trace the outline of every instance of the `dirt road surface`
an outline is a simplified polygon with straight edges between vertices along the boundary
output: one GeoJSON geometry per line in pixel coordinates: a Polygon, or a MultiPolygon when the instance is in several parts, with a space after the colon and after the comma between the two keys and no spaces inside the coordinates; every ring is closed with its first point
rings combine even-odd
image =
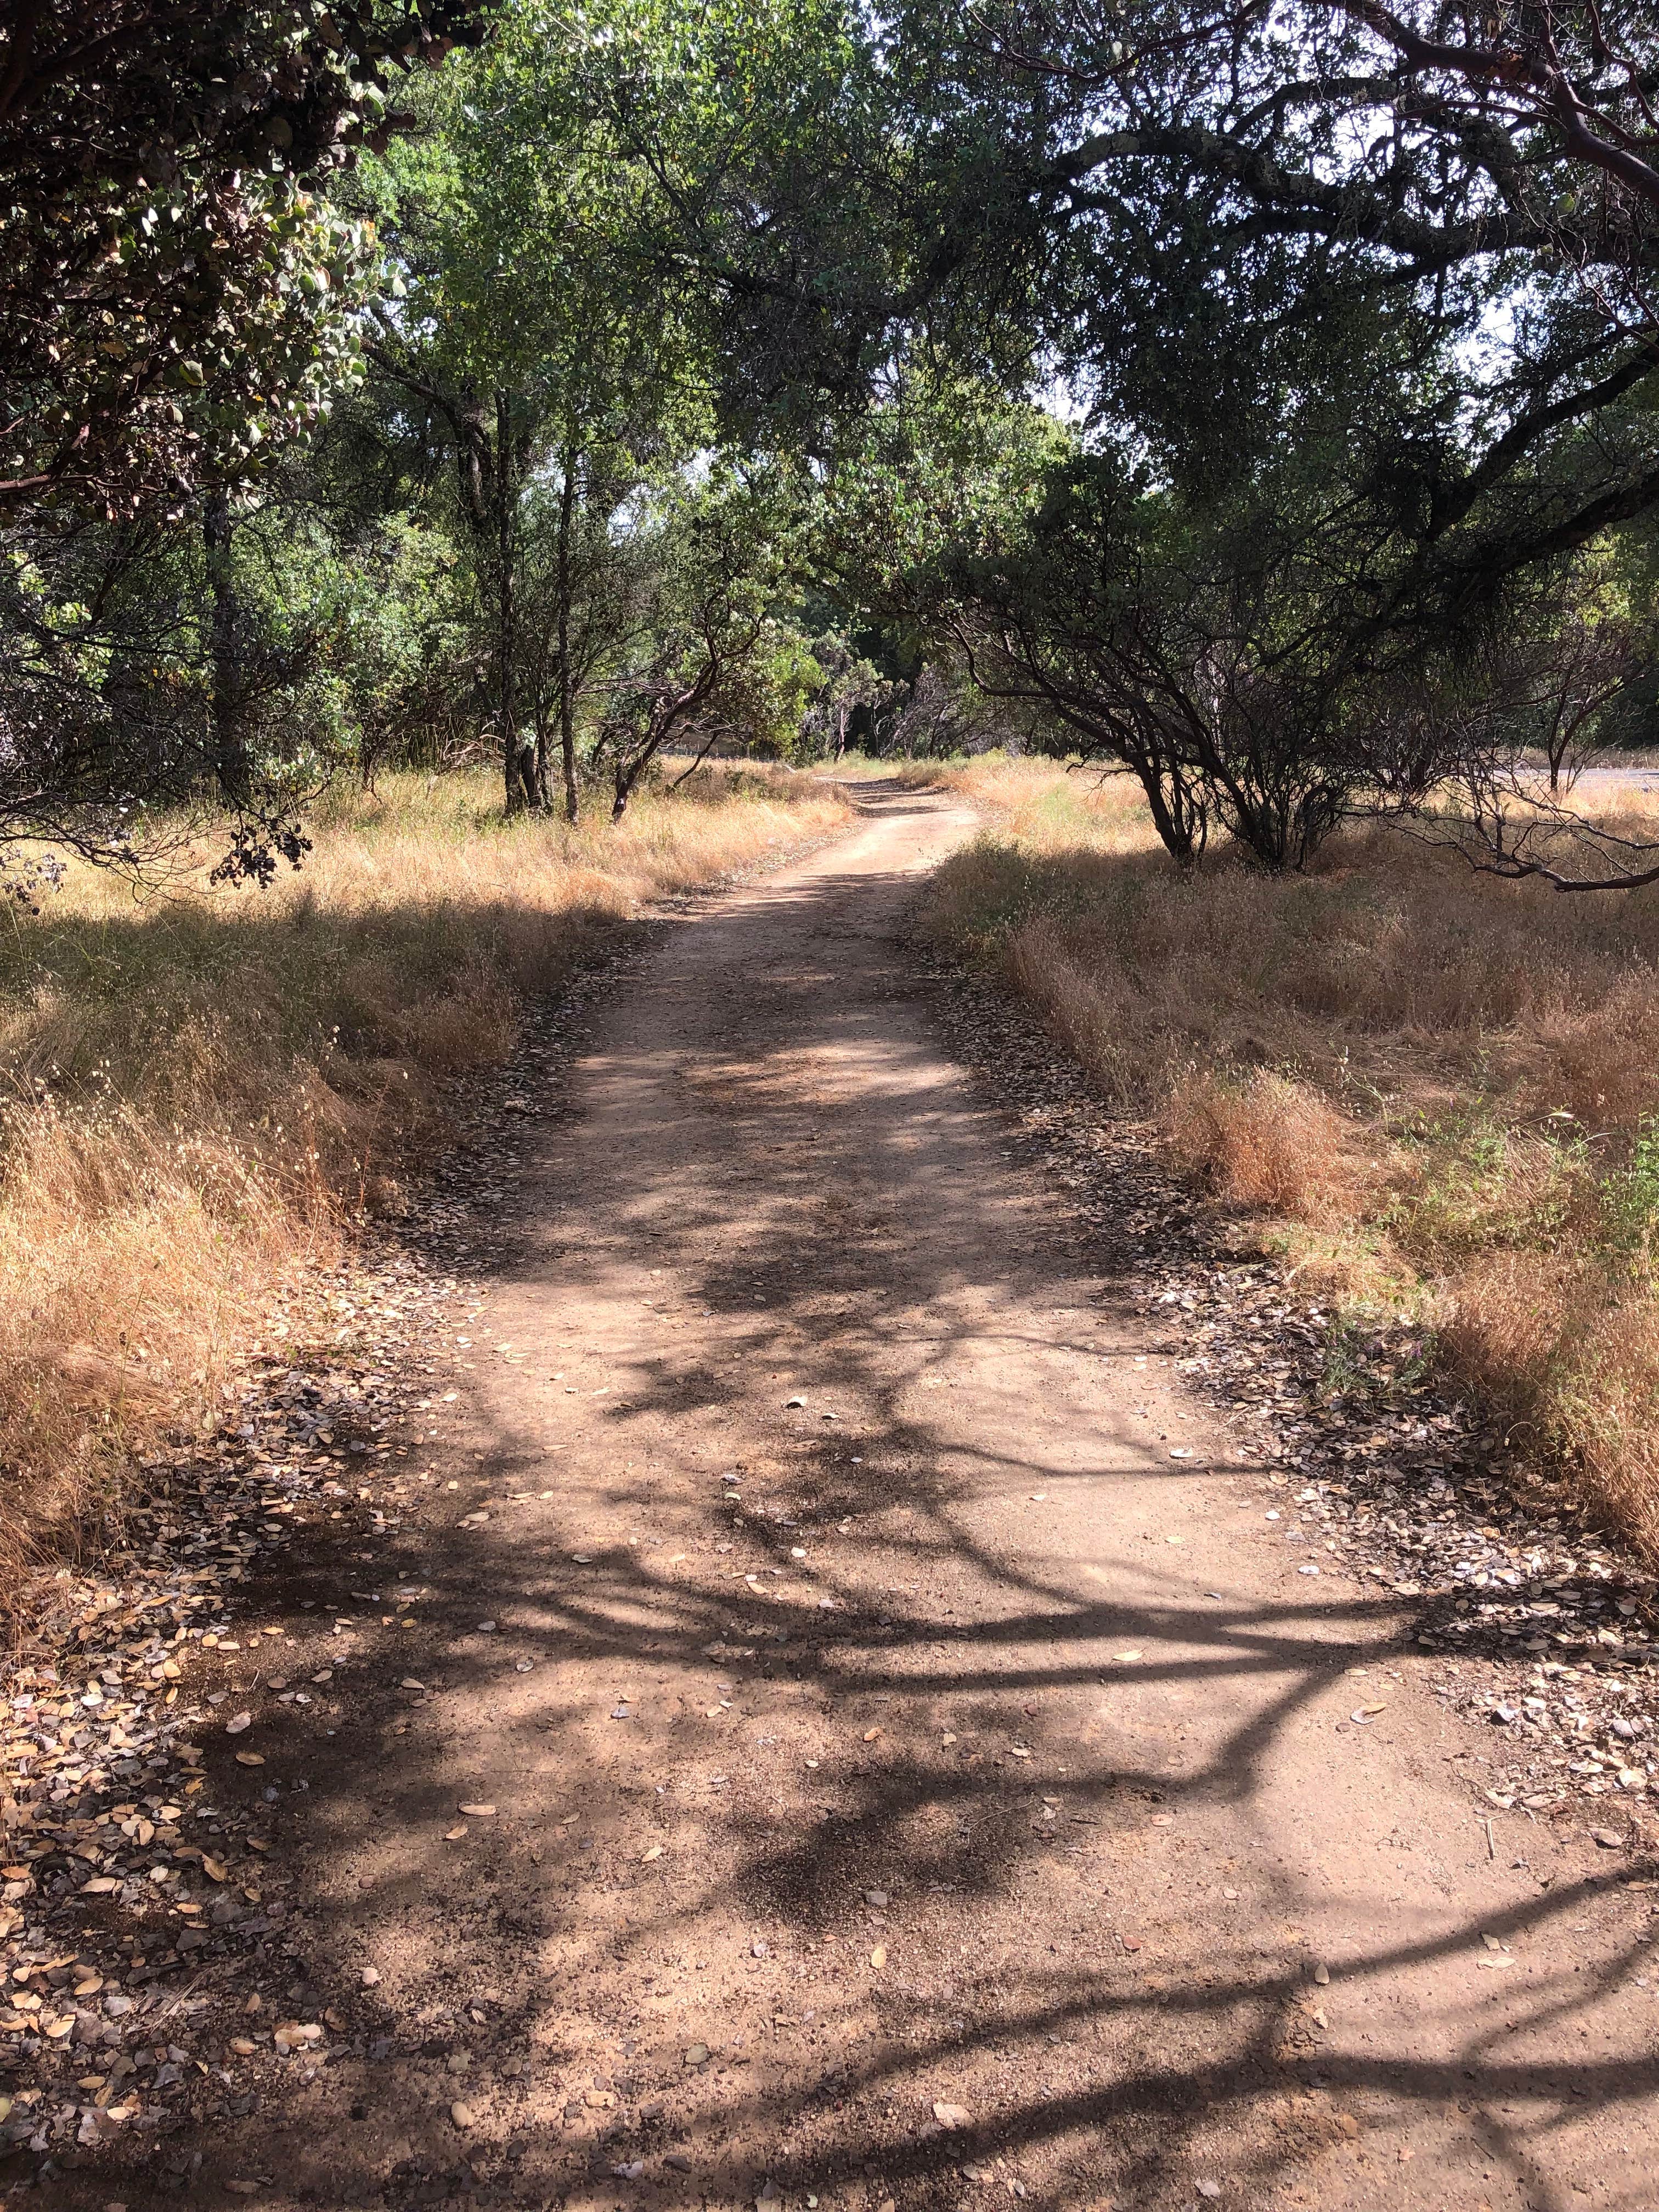
{"type": "MultiPolygon", "coordinates": [[[[520,1240],[458,1362],[473,1423],[431,1524],[315,1575],[408,1593],[417,1626],[380,1643],[381,1695],[348,1708],[274,1848],[302,1869],[310,1896],[306,1971],[260,2016],[325,2020],[331,2063],[299,2051],[254,2111],[168,2144],[191,2201],[270,2206],[735,2207],[854,2212],[914,2206],[1475,2208],[1648,2208],[1658,2199],[1655,1981],[1630,1863],[1482,1804],[1449,1762],[1470,1735],[1425,1696],[1401,1608],[1286,1548],[1262,1476],[1231,1450],[1009,1151],[1006,1120],[945,1053],[899,933],[919,878],[973,827],[952,799],[869,789],[855,835],[675,927],[599,1017],[563,1114],[535,1126],[502,1198],[520,1240]]],[[[94,2161],[61,2184],[66,2206],[175,2202],[155,2171],[94,2161]]],[[[214,1787],[254,1789],[225,1749],[213,1752],[214,1787]]]]}

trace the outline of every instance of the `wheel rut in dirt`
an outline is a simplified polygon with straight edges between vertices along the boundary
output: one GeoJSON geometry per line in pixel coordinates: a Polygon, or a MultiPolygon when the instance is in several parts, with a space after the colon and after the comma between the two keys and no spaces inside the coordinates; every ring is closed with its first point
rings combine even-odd
{"type": "Polygon", "coordinates": [[[1460,1732],[1422,1696],[1399,1601],[1299,1571],[1263,1526],[1263,1488],[1009,1151],[1002,1115],[945,1054],[901,939],[916,880],[974,826],[950,798],[866,787],[859,832],[672,929],[597,1019],[564,1114],[524,1139],[514,1250],[475,1331],[469,1464],[445,1523],[389,1543],[374,1571],[420,1597],[420,1626],[374,1662],[420,1692],[403,1717],[362,1716],[311,1769],[301,1850],[312,1891],[306,1990],[270,1994],[276,2010],[339,1990],[338,2049],[223,2131],[203,2130],[190,2186],[272,2204],[905,2206],[1024,2197],[1057,2205],[1577,2206],[1646,2204],[1656,2143],[1653,2007],[1635,1900],[1541,1831],[1531,1861],[1494,1847],[1445,1760],[1460,1732]]]}

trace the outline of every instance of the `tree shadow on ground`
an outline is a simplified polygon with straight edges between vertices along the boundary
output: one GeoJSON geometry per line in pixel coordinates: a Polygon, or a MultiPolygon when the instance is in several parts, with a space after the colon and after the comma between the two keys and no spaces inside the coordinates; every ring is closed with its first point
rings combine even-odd
{"type": "MultiPolygon", "coordinates": [[[[636,1046],[617,1014],[592,1115],[562,1127],[560,1170],[526,1170],[540,1209],[503,1270],[505,1297],[556,1296],[565,1320],[640,1298],[643,1257],[680,1291],[647,1322],[618,1406],[571,1452],[606,1523],[590,1539],[556,1499],[532,1539],[451,1526],[388,1539],[378,1586],[427,1586],[413,1628],[386,1638],[334,1747],[272,1730],[258,1787],[279,1793],[274,1850],[308,1887],[302,1914],[251,1954],[228,1929],[191,1967],[228,2006],[254,1974],[276,2008],[327,2018],[331,2054],[227,2066],[146,2165],[118,2141],[64,2176],[76,2208],[266,2176],[264,2197],[335,2205],[728,2203],[771,2184],[787,2200],[951,2206],[1025,2191],[1076,2206],[1165,2204],[1224,2161],[1229,2201],[1262,2202],[1364,2152],[1365,2128],[1442,2153],[1457,2130],[1535,2212],[1569,2212],[1559,2140],[1641,2114],[1659,2086],[1652,2032],[1628,2027],[1644,1930],[1607,1925],[1607,1893],[1631,1872],[1583,1847],[1501,1896],[1358,1919],[1322,1983],[1297,1836],[1285,1827],[1281,1761],[1351,1668],[1396,1666],[1412,1653],[1411,1607],[1372,1595],[1207,1595],[1127,1541],[1150,1480],[1169,1498],[1254,1469],[1172,1470],[1100,1398],[1088,1434],[1046,1432],[1035,1375],[1092,1371],[1128,1337],[1120,1290],[1026,1193],[989,1188],[998,1125],[987,1106],[940,1080],[922,1025],[893,1027],[884,939],[908,879],[829,877],[773,887],[744,902],[729,988],[712,1006],[696,946],[671,939],[636,1046]],[[1106,1564],[1009,1540],[985,1504],[1035,1486],[1060,1502],[1084,1485],[1106,1564]],[[775,1358],[808,1404],[763,1427],[750,1465],[722,1467],[721,1423],[775,1358]],[[1135,1715],[1199,1714],[1200,1745],[1175,1770],[1109,1716],[1114,1698],[1135,1715]],[[474,1776],[518,1788],[447,1862],[433,1844],[474,1776]],[[980,1430],[949,1417],[952,1376],[1012,1377],[980,1430]],[[737,1376],[678,1351],[670,1322],[706,1315],[737,1376]],[[362,1966],[395,1949],[426,2007],[360,1987],[362,1966]],[[458,2132],[446,2108],[477,2076],[449,2066],[470,2042],[488,2052],[474,2124],[458,2132]],[[693,2039],[675,2010],[687,1976],[726,2029],[693,2039]],[[621,1160],[605,1117],[654,1099],[621,1160]],[[1218,1914],[1219,1866],[1237,1863],[1244,1910],[1218,1914]],[[1589,1947],[1550,1948],[1594,1908],[1603,1920],[1589,1947]],[[671,1450],[696,1479],[689,1498],[664,1486],[671,1450]],[[248,2081],[260,2107],[235,2116],[229,2094],[248,2081]],[[696,1535],[643,1541],[665,1521],[696,1535]]],[[[480,1486],[499,1498],[549,1465],[527,1403],[501,1387],[480,1401],[480,1486]]],[[[325,1540],[298,1547],[263,1600],[302,1637],[337,1598],[343,1564],[325,1540]]],[[[204,1741],[209,1789],[228,1799],[255,1788],[218,1737],[204,1741]]],[[[1361,2165],[1338,2176],[1362,2203],[1387,2177],[1361,2165]]]]}

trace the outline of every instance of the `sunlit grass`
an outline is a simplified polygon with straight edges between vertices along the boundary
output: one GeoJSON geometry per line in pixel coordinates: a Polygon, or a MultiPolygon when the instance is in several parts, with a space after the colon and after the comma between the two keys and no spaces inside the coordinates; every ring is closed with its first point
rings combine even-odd
{"type": "MultiPolygon", "coordinates": [[[[1309,876],[1270,879],[1223,852],[1191,878],[1174,870],[1123,785],[1048,797],[1033,786],[935,879],[924,926],[958,954],[999,969],[1083,1065],[1115,1110],[1154,1122],[1177,1162],[1231,1202],[1258,1211],[1293,1267],[1354,1302],[1392,1304],[1434,1322],[1444,1358],[1517,1425],[1517,1433],[1659,1556],[1659,900],[1650,893],[1584,898],[1476,876],[1460,860],[1378,828],[1334,839],[1309,876]]],[[[1659,836],[1659,817],[1620,793],[1622,826],[1659,836]]]]}
{"type": "Polygon", "coordinates": [[[172,1420],[207,1419],[225,1363],[279,1284],[306,1261],[335,1254],[362,1210],[395,1200],[401,1177],[443,1139],[450,1087],[500,1064],[511,1051],[527,998],[550,990],[590,949],[656,896],[714,880],[843,826],[848,811],[832,789],[788,774],[705,770],[676,796],[643,793],[621,828],[501,820],[494,778],[386,776],[373,795],[343,788],[317,811],[314,853],[267,891],[211,888],[204,863],[147,895],[110,876],[76,867],[37,917],[9,910],[0,926],[0,1459],[6,1480],[0,1569],[74,1537],[131,1449],[172,1420]]]}

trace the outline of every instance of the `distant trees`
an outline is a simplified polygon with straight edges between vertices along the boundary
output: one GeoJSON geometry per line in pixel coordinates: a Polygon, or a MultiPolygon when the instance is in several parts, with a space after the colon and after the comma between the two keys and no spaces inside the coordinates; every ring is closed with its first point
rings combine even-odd
{"type": "Polygon", "coordinates": [[[636,634],[607,678],[592,756],[610,776],[612,819],[620,821],[642,775],[670,744],[705,754],[723,739],[772,757],[791,755],[823,675],[804,635],[787,619],[793,518],[788,479],[717,465],[704,482],[683,482],[668,491],[641,522],[649,577],[636,634]]]}
{"type": "MultiPolygon", "coordinates": [[[[837,540],[874,556],[876,596],[963,653],[981,691],[1025,705],[1137,774],[1171,853],[1188,861],[1219,825],[1269,866],[1297,866],[1357,805],[1410,809],[1474,761],[1542,749],[1547,778],[1609,719],[1634,666],[1618,622],[1584,617],[1583,574],[1659,506],[1659,210],[1653,19],[1639,6],[1389,9],[1355,0],[1270,8],[1250,0],[1137,0],[1112,7],[1011,5],[901,11],[884,39],[884,100],[917,183],[846,275],[839,300],[879,299],[882,405],[857,428],[836,495],[850,521],[837,540]],[[902,451],[893,391],[924,389],[940,365],[979,397],[953,422],[947,404],[902,451]],[[964,457],[974,412],[1038,392],[1064,395],[1065,419],[1000,427],[964,457]]],[[[812,214],[803,194],[769,226],[807,239],[812,214]]],[[[814,280],[836,285],[833,242],[814,280]]],[[[855,135],[845,156],[876,178],[855,135]]],[[[710,258],[734,251],[729,224],[710,258]]]]}
{"type": "Polygon", "coordinates": [[[841,760],[860,721],[873,731],[878,714],[899,706],[908,696],[909,687],[900,679],[884,674],[842,632],[829,630],[811,641],[811,653],[820,678],[803,720],[802,735],[809,743],[821,746],[832,760],[841,760]]]}
{"type": "Polygon", "coordinates": [[[485,47],[418,80],[399,73],[480,33],[470,0],[260,8],[82,0],[13,14],[0,55],[0,366],[9,398],[0,502],[26,555],[1,624],[0,716],[19,734],[72,668],[88,726],[119,718],[178,782],[191,745],[238,805],[331,758],[362,767],[489,735],[507,809],[579,811],[584,781],[602,781],[616,817],[665,752],[722,743],[840,756],[854,733],[937,745],[998,731],[1112,757],[1139,776],[1169,850],[1188,866],[1224,832],[1268,867],[1299,867],[1357,805],[1420,809],[1428,793],[1541,748],[1546,783],[1612,729],[1642,671],[1646,603],[1595,582],[1659,506],[1659,244],[1653,26],[1638,0],[1504,0],[1481,10],[1429,0],[995,0],[860,15],[837,0],[607,0],[573,15],[550,0],[503,0],[485,47]]]}
{"type": "Polygon", "coordinates": [[[380,304],[369,353],[415,437],[446,448],[453,467],[453,512],[481,592],[491,605],[495,709],[508,811],[550,804],[549,735],[556,742],[563,808],[574,820],[577,804],[576,705],[593,670],[605,624],[598,611],[627,562],[611,558],[612,532],[626,532],[630,507],[711,438],[703,362],[686,313],[690,279],[652,255],[655,179],[586,108],[556,14],[526,0],[453,94],[433,134],[388,157],[381,199],[385,231],[407,288],[404,299],[380,304]],[[534,714],[526,716],[526,673],[534,669],[534,714]],[[531,591],[539,616],[535,629],[525,627],[531,591]]]}
{"type": "Polygon", "coordinates": [[[1375,775],[1353,711],[1365,664],[1352,648],[1349,578],[1310,526],[1310,488],[1279,478],[1265,496],[1201,507],[1110,453],[1092,453],[1046,416],[955,384],[936,391],[918,377],[829,484],[826,532],[836,555],[890,612],[951,649],[983,696],[1034,714],[1062,748],[1114,760],[1139,780],[1159,836],[1178,864],[1191,866],[1222,826],[1268,867],[1298,866],[1343,816],[1356,789],[1375,775]]]}
{"type": "Polygon", "coordinates": [[[817,671],[774,597],[789,589],[769,540],[738,521],[744,501],[696,459],[711,447],[705,327],[691,328],[695,273],[665,253],[661,186],[594,117],[567,56],[577,33],[556,10],[525,0],[460,79],[418,86],[407,112],[387,105],[400,69],[477,34],[473,5],[152,9],[91,0],[79,10],[22,10],[0,47],[0,174],[16,186],[0,235],[19,255],[0,280],[0,356],[7,363],[10,471],[0,495],[18,562],[0,623],[0,745],[66,816],[107,797],[111,858],[137,852],[138,828],[205,786],[252,823],[250,855],[300,788],[349,759],[370,775],[386,760],[492,726],[508,806],[578,808],[580,779],[604,768],[617,815],[662,747],[722,731],[787,750],[817,671]]]}
{"type": "Polygon", "coordinates": [[[844,594],[963,669],[979,697],[1029,716],[1035,743],[1113,761],[1139,780],[1158,832],[1177,864],[1193,866],[1219,831],[1270,870],[1302,868],[1334,828],[1360,815],[1414,816],[1457,791],[1484,795],[1466,814],[1490,821],[1493,794],[1557,789],[1613,728],[1616,712],[1659,630],[1659,604],[1605,552],[1534,564],[1508,586],[1498,620],[1423,618],[1409,600],[1417,549],[1343,482],[1340,416],[1305,404],[1297,441],[1263,440],[1249,479],[1184,477],[973,381],[933,379],[918,368],[868,418],[823,484],[819,557],[844,594]]]}
{"type": "Polygon", "coordinates": [[[200,537],[139,524],[61,526],[39,535],[15,531],[0,568],[0,891],[31,900],[42,876],[38,846],[143,874],[166,868],[221,797],[231,811],[218,872],[225,880],[267,880],[281,859],[296,862],[306,847],[298,812],[324,780],[327,756],[305,726],[314,707],[313,644],[268,623],[229,624],[209,586],[200,537]],[[234,698],[216,689],[216,674],[234,668],[234,698]],[[234,728],[238,759],[225,759],[226,728],[234,728]]]}

